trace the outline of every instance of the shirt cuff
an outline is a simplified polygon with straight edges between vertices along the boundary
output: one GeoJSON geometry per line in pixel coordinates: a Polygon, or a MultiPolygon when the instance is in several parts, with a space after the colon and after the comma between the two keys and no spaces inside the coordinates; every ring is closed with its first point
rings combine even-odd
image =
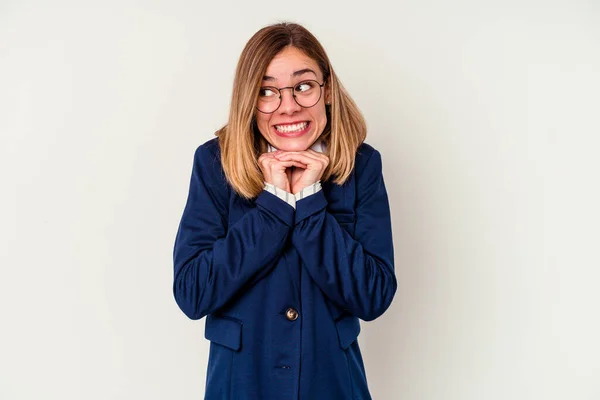
{"type": "Polygon", "coordinates": [[[262,207],[266,212],[271,214],[277,217],[287,225],[292,227],[294,224],[294,218],[295,210],[286,203],[282,201],[272,194],[266,191],[262,191],[256,200],[257,206],[262,207]]]}
{"type": "Polygon", "coordinates": [[[304,188],[299,192],[297,194],[293,194],[279,188],[269,183],[265,183],[264,190],[276,196],[287,203],[295,209],[296,207],[296,202],[317,193],[322,190],[321,182],[318,181],[304,188]]]}
{"type": "Polygon", "coordinates": [[[297,203],[294,218],[295,216],[294,224],[297,225],[307,218],[319,212],[328,206],[328,202],[322,190],[313,195],[306,197],[302,200],[297,203]]]}

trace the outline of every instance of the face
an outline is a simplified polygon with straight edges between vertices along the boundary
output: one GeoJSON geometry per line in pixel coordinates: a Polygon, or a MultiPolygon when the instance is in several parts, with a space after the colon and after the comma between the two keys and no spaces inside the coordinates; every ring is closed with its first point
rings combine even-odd
{"type": "MultiPolygon", "coordinates": [[[[281,90],[281,103],[278,109],[269,115],[257,110],[255,116],[260,133],[270,144],[280,150],[289,151],[302,151],[308,149],[318,138],[322,134],[327,122],[325,107],[325,101],[329,95],[327,86],[323,86],[321,98],[315,105],[309,108],[303,108],[294,100],[291,89],[281,90]]],[[[287,47],[274,57],[267,68],[261,86],[270,86],[278,88],[289,87],[294,87],[299,83],[306,80],[315,80],[323,84],[323,75],[316,62],[294,47],[287,47]]]]}

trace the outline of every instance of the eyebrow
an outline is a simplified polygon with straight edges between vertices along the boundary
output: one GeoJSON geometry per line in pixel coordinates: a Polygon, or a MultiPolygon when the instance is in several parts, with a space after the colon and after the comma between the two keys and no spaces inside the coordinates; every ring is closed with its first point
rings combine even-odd
{"type": "MultiPolygon", "coordinates": [[[[305,69],[298,70],[294,72],[289,76],[294,77],[296,77],[302,75],[306,73],[313,73],[316,77],[317,75],[314,70],[313,70],[309,68],[303,68],[305,69]]],[[[275,78],[271,76],[266,75],[263,77],[263,81],[273,81],[277,80],[275,78]]]]}

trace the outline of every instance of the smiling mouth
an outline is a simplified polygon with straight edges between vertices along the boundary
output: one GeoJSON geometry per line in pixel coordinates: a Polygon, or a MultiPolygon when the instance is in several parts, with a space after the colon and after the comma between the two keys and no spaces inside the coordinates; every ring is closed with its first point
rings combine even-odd
{"type": "Polygon", "coordinates": [[[300,132],[304,130],[308,126],[309,122],[306,121],[304,122],[294,124],[274,125],[274,127],[278,132],[285,133],[291,133],[300,132]]]}

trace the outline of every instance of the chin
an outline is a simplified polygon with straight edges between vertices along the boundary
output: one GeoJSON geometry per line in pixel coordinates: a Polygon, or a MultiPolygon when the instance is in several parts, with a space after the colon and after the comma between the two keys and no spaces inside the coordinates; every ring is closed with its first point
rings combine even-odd
{"type": "Polygon", "coordinates": [[[277,148],[283,151],[293,151],[295,152],[307,150],[310,147],[305,143],[287,143],[280,145],[282,146],[277,148]]]}
{"type": "Polygon", "coordinates": [[[310,147],[309,142],[304,138],[299,138],[295,139],[273,140],[273,146],[280,150],[285,151],[302,151],[306,150],[310,147]]]}

